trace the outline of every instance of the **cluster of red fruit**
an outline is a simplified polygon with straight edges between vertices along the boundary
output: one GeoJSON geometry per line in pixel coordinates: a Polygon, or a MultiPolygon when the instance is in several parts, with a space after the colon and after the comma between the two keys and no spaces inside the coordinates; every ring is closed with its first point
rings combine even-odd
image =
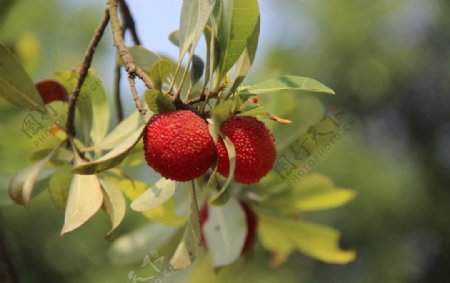
{"type": "MultiPolygon", "coordinates": [[[[206,121],[190,110],[180,110],[161,113],[153,116],[147,124],[144,134],[144,148],[146,160],[149,166],[166,178],[178,181],[190,181],[206,173],[217,159],[217,170],[221,175],[228,177],[230,167],[228,153],[222,138],[215,144],[209,133],[206,121]]],[[[235,181],[244,184],[252,184],[257,182],[269,172],[272,167],[276,157],[276,151],[273,136],[265,124],[253,117],[233,116],[228,119],[222,124],[221,132],[230,139],[234,145],[236,154],[235,181]]]]}

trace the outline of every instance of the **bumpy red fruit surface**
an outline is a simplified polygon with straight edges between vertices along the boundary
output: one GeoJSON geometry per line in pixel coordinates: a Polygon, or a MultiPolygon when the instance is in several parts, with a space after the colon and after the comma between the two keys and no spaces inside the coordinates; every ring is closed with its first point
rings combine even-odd
{"type": "MultiPolygon", "coordinates": [[[[243,117],[235,116],[225,121],[221,128],[222,133],[232,141],[235,147],[236,155],[236,165],[234,178],[237,183],[248,184],[256,183],[270,171],[276,158],[276,150],[273,137],[269,129],[260,121],[252,117],[243,117]]],[[[229,173],[229,162],[227,150],[222,139],[217,143],[218,163],[218,172],[223,176],[227,177],[229,173]]]]}
{"type": "Polygon", "coordinates": [[[144,131],[144,146],[145,158],[149,166],[166,178],[178,181],[188,181],[196,178],[205,173],[215,160],[216,156],[216,149],[213,141],[209,133],[207,125],[205,121],[191,111],[183,110],[160,113],[152,117],[148,123],[144,131]]]}

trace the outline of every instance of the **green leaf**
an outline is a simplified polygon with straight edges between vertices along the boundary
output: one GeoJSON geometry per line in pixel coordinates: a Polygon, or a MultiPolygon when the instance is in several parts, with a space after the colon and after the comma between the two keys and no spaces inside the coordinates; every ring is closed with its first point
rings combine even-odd
{"type": "Polygon", "coordinates": [[[141,127],[144,123],[138,111],[136,110],[116,126],[102,141],[90,148],[86,148],[85,150],[97,149],[108,150],[112,149],[116,147],[128,137],[141,127]]]}
{"type": "Polygon", "coordinates": [[[51,199],[57,208],[63,211],[65,210],[69,193],[72,178],[73,178],[72,168],[70,165],[66,165],[59,168],[51,177],[49,183],[49,187],[48,191],[51,199]]]}
{"type": "Polygon", "coordinates": [[[179,243],[175,252],[170,261],[171,266],[177,269],[182,269],[188,267],[197,257],[199,253],[200,247],[200,240],[201,236],[197,201],[196,196],[194,182],[190,190],[190,217],[185,229],[185,231],[180,243],[179,243]]]}
{"type": "Polygon", "coordinates": [[[0,175],[0,207],[3,206],[14,204],[14,203],[11,198],[8,191],[9,181],[10,183],[11,176],[0,175]]]}
{"type": "Polygon", "coordinates": [[[179,229],[172,228],[155,223],[148,223],[148,224],[140,227],[114,240],[108,251],[108,258],[113,265],[127,266],[129,268],[130,265],[140,265],[145,257],[155,251],[162,255],[166,255],[163,247],[170,244],[179,229]]]}
{"type": "Polygon", "coordinates": [[[291,188],[279,194],[268,197],[262,204],[266,206],[275,208],[281,212],[292,214],[301,211],[310,211],[328,209],[344,205],[353,199],[357,195],[354,191],[342,188],[336,188],[331,179],[324,175],[314,173],[306,176],[295,184],[293,184],[291,188]]]}
{"type": "Polygon", "coordinates": [[[32,110],[36,110],[40,112],[46,112],[44,103],[37,90],[33,82],[21,65],[11,52],[8,51],[4,46],[0,44],[0,96],[7,100],[14,105],[32,110]]]}
{"type": "Polygon", "coordinates": [[[219,71],[219,77],[223,78],[239,58],[244,50],[247,46],[249,40],[252,36],[259,22],[259,8],[257,0],[224,0],[223,3],[222,18],[219,27],[219,44],[220,48],[219,71]]]}
{"type": "Polygon", "coordinates": [[[226,147],[230,166],[228,175],[227,180],[219,192],[212,197],[209,201],[209,205],[210,204],[215,206],[222,205],[228,201],[231,195],[231,187],[228,187],[234,178],[235,169],[236,161],[236,153],[234,145],[230,139],[226,136],[222,135],[222,138],[226,147]]]}
{"type": "MultiPolygon", "coordinates": [[[[175,202],[172,198],[160,206],[151,210],[143,212],[143,215],[150,220],[156,222],[166,225],[171,226],[178,226],[182,225],[186,222],[186,218],[178,215],[175,210],[175,202]]],[[[137,181],[125,180],[113,180],[119,188],[123,191],[127,198],[133,201],[147,191],[150,185],[137,181]]]]}
{"type": "MultiPolygon", "coordinates": [[[[216,36],[215,31],[214,29],[208,26],[206,26],[204,30],[204,35],[206,43],[207,49],[206,67],[205,74],[205,85],[208,83],[213,76],[213,74],[216,69],[219,62],[220,51],[219,49],[218,40],[216,36]]],[[[220,6],[218,1],[218,3],[215,7],[220,6]]]]}
{"type": "Polygon", "coordinates": [[[321,83],[311,78],[288,75],[271,79],[252,85],[239,88],[240,95],[253,95],[271,93],[286,90],[316,92],[322,93],[335,94],[333,90],[321,83]]]}
{"type": "Polygon", "coordinates": [[[244,116],[261,117],[266,116],[267,118],[267,113],[265,110],[264,106],[256,106],[254,107],[248,108],[243,110],[243,111],[236,115],[237,116],[244,116]]]}
{"type": "Polygon", "coordinates": [[[82,225],[98,211],[102,205],[103,201],[103,195],[98,177],[95,175],[84,175],[74,174],[70,187],[65,214],[64,224],[61,233],[61,235],[65,234],[76,229],[82,225]]]}
{"type": "Polygon", "coordinates": [[[191,51],[195,48],[198,42],[205,26],[213,10],[216,0],[184,0],[181,13],[180,25],[179,34],[180,58],[182,58],[187,51],[192,47],[191,51]]]}
{"type": "Polygon", "coordinates": [[[99,180],[104,193],[104,203],[105,209],[107,213],[110,217],[112,225],[111,230],[106,235],[110,235],[118,226],[122,221],[125,215],[126,209],[126,202],[123,194],[121,190],[112,182],[105,178],[99,180]]]}
{"type": "Polygon", "coordinates": [[[178,30],[176,30],[170,33],[168,39],[169,37],[169,39],[175,46],[180,47],[180,31],[178,30]]]}
{"type": "Polygon", "coordinates": [[[116,166],[122,162],[142,137],[144,126],[141,126],[138,130],[133,133],[115,148],[103,156],[96,160],[91,162],[85,163],[81,165],[77,166],[73,169],[74,172],[80,174],[95,174],[112,168],[116,166]]]}
{"type": "Polygon", "coordinates": [[[156,114],[169,111],[175,111],[176,109],[173,103],[163,94],[159,91],[155,89],[149,89],[151,90],[146,90],[144,94],[146,102],[149,108],[152,112],[156,114]]]}
{"type": "Polygon", "coordinates": [[[9,187],[9,192],[10,196],[15,202],[24,206],[28,206],[30,200],[32,196],[34,187],[36,181],[43,178],[48,177],[48,172],[44,171],[44,168],[61,144],[54,149],[43,159],[39,162],[32,165],[20,171],[14,176],[10,182],[9,187]]]}
{"type": "Polygon", "coordinates": [[[139,165],[143,163],[145,159],[144,153],[144,149],[142,141],[140,141],[130,152],[125,159],[121,162],[120,166],[124,168],[125,167],[134,167],[139,165]]]}
{"type": "MultiPolygon", "coordinates": [[[[87,137],[91,139],[94,144],[100,142],[106,134],[108,129],[110,117],[110,111],[105,89],[101,80],[95,73],[94,69],[89,69],[87,75],[80,91],[76,106],[79,113],[78,117],[81,121],[86,143],[88,142],[87,137]]],[[[53,76],[60,83],[69,91],[73,91],[79,77],[79,75],[73,70],[56,72],[53,76]]]]}
{"type": "Polygon", "coordinates": [[[151,77],[154,84],[154,88],[157,90],[161,89],[163,83],[171,73],[172,68],[172,64],[170,61],[163,59],[159,59],[159,60],[155,62],[152,66],[151,71],[151,77]]]}
{"type": "Polygon", "coordinates": [[[260,29],[260,19],[258,15],[258,19],[252,34],[247,43],[247,45],[243,52],[240,56],[236,64],[235,73],[234,71],[235,79],[233,85],[230,90],[231,94],[235,91],[243,81],[249,72],[253,63],[255,57],[258,44],[260,29]]]}
{"type": "MultiPolygon", "coordinates": [[[[92,69],[90,69],[83,85],[83,87],[87,89],[89,101],[91,105],[93,118],[92,119],[92,124],[90,132],[90,137],[93,143],[95,144],[101,141],[105,136],[108,130],[110,118],[110,110],[106,93],[103,83],[99,77],[95,73],[92,69]]],[[[84,92],[79,99],[81,101],[83,98],[84,92]]]]}
{"type": "Polygon", "coordinates": [[[267,249],[285,258],[294,250],[298,250],[309,256],[328,263],[341,264],[345,264],[355,259],[355,252],[352,250],[341,250],[339,247],[339,241],[340,235],[338,231],[330,227],[312,223],[304,222],[297,222],[293,220],[284,218],[268,216],[263,214],[259,214],[258,234],[262,245],[267,249]]]}
{"type": "Polygon", "coordinates": [[[214,263],[214,267],[218,267],[228,265],[235,261],[240,256],[247,233],[247,227],[245,214],[241,206],[237,200],[232,197],[225,205],[218,207],[209,207],[208,212],[208,218],[204,225],[203,229],[208,249],[214,263]]]}
{"type": "Polygon", "coordinates": [[[236,96],[232,99],[227,100],[218,105],[213,109],[211,113],[211,117],[208,121],[209,132],[215,143],[217,143],[220,134],[220,130],[222,123],[230,117],[239,109],[240,103],[240,98],[236,96]]]}
{"type": "Polygon", "coordinates": [[[204,63],[202,59],[198,56],[197,55],[193,55],[193,58],[191,68],[191,74],[190,72],[191,78],[191,84],[192,86],[196,84],[199,81],[203,74],[204,68],[204,63]]]}
{"type": "MultiPolygon", "coordinates": [[[[71,162],[73,158],[73,152],[63,147],[59,147],[53,154],[50,160],[49,159],[49,164],[56,166],[60,166],[71,162]]],[[[53,148],[46,148],[40,149],[32,153],[29,159],[32,163],[37,162],[43,159],[50,154],[50,152],[54,151],[55,147],[51,147],[53,148]]],[[[57,145],[56,143],[55,146],[57,145]]]]}
{"type": "Polygon", "coordinates": [[[131,208],[136,211],[144,211],[151,210],[160,206],[172,198],[175,192],[176,182],[174,181],[163,178],[161,178],[155,185],[147,189],[147,190],[131,203],[131,208]]]}
{"type": "MultiPolygon", "coordinates": [[[[150,75],[153,64],[160,59],[160,56],[155,53],[144,47],[139,45],[135,45],[128,48],[128,50],[134,61],[136,65],[140,67],[144,72],[150,75]]],[[[120,58],[118,61],[121,62],[120,58]]]]}

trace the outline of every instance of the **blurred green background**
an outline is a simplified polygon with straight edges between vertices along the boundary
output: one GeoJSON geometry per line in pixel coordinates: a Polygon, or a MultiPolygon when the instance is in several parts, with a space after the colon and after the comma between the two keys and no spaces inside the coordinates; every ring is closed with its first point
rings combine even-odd
{"type": "MultiPolygon", "coordinates": [[[[248,82],[287,73],[315,78],[333,88],[338,94],[334,97],[319,96],[325,105],[336,105],[357,122],[312,170],[330,175],[337,185],[355,189],[359,196],[347,206],[330,211],[315,213],[307,217],[335,226],[343,232],[342,246],[356,248],[357,261],[344,266],[328,265],[295,253],[279,270],[272,270],[268,265],[269,255],[259,247],[250,255],[253,259],[248,269],[249,278],[256,282],[344,282],[348,283],[383,282],[450,282],[450,105],[450,2],[445,0],[331,0],[327,1],[295,0],[262,1],[262,47],[257,57],[258,62],[248,82]]],[[[103,238],[110,226],[106,215],[97,215],[80,229],[63,237],[59,237],[64,215],[52,206],[48,194],[44,193],[33,200],[29,209],[10,204],[0,208],[0,227],[4,242],[10,253],[21,282],[130,282],[128,274],[140,266],[113,266],[107,256],[111,241],[103,238]]],[[[88,41],[102,14],[101,3],[48,0],[0,0],[0,42],[19,53],[33,79],[38,80],[49,77],[54,71],[72,68],[79,64],[88,41]]],[[[37,147],[20,129],[27,113],[0,100],[0,201],[5,202],[5,192],[10,176],[29,163],[28,157],[37,147]]],[[[101,44],[93,65],[111,91],[114,59],[112,42],[108,30],[106,40],[101,44]]],[[[117,232],[117,237],[147,222],[141,215],[128,211],[126,219],[117,232]]],[[[294,96],[282,95],[265,99],[276,112],[283,113],[283,104],[298,102],[294,96]]],[[[143,26],[146,20],[137,16],[136,20],[140,31],[151,37],[153,26],[143,26]]],[[[175,273],[163,282],[180,282],[175,273]]],[[[149,1],[157,13],[160,1],[149,1]]],[[[140,1],[130,0],[130,7],[136,9],[140,1]]],[[[178,9],[172,17],[178,19],[178,9]]],[[[147,239],[149,245],[157,239],[147,239]]],[[[179,22],[170,23],[175,29],[179,22]]],[[[168,41],[157,36],[154,40],[168,41]]],[[[276,136],[279,142],[286,137],[276,136]]]]}

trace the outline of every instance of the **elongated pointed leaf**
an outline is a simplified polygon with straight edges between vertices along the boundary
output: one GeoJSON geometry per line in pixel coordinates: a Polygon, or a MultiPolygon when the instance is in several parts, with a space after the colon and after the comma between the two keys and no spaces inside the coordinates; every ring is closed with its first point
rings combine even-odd
{"type": "Polygon", "coordinates": [[[168,179],[162,178],[153,186],[147,189],[147,190],[131,203],[131,208],[136,211],[147,211],[159,207],[173,197],[175,190],[176,186],[176,182],[168,179]]]}
{"type": "Polygon", "coordinates": [[[136,110],[115,127],[101,142],[88,149],[95,149],[108,150],[112,149],[116,147],[128,137],[142,126],[144,122],[140,115],[138,111],[136,110]]]}
{"type": "MultiPolygon", "coordinates": [[[[160,206],[151,210],[148,210],[142,213],[145,217],[154,222],[160,223],[169,226],[179,226],[183,225],[186,221],[186,217],[179,216],[175,210],[175,202],[172,198],[160,206]]],[[[117,180],[113,179],[114,183],[123,191],[127,198],[133,201],[135,200],[145,192],[146,192],[150,186],[142,182],[127,180],[117,180]]]]}
{"type": "Polygon", "coordinates": [[[243,81],[249,72],[252,66],[255,57],[258,44],[260,29],[260,20],[259,15],[257,22],[251,36],[248,41],[246,47],[236,63],[236,67],[234,75],[235,75],[235,79],[233,85],[230,90],[230,92],[234,92],[243,81]]]}
{"type": "Polygon", "coordinates": [[[76,229],[86,222],[90,218],[99,210],[103,202],[103,195],[98,177],[95,175],[84,175],[74,174],[71,184],[66,207],[64,224],[60,235],[62,235],[76,229]]]}
{"type": "Polygon", "coordinates": [[[205,26],[213,10],[216,0],[184,0],[183,3],[180,22],[179,36],[180,54],[180,58],[193,46],[194,50],[198,42],[205,26]]]}
{"type": "Polygon", "coordinates": [[[121,190],[112,182],[107,179],[100,179],[100,183],[102,188],[104,192],[104,205],[107,213],[110,217],[112,225],[111,229],[108,233],[108,235],[112,233],[118,226],[122,221],[125,215],[126,209],[126,203],[125,198],[121,190]]]}
{"type": "Polygon", "coordinates": [[[223,2],[222,19],[219,28],[219,43],[220,49],[219,72],[220,78],[223,78],[239,58],[244,50],[247,46],[249,40],[252,36],[259,22],[259,8],[257,0],[224,0],[223,2]]]}
{"type": "Polygon", "coordinates": [[[208,249],[213,261],[215,267],[218,267],[228,265],[235,261],[240,256],[247,233],[247,227],[245,214],[239,202],[232,198],[224,205],[219,207],[209,207],[208,214],[208,219],[205,223],[203,229],[208,249]]]}
{"type": "Polygon", "coordinates": [[[105,136],[108,130],[110,118],[110,110],[106,93],[103,83],[99,77],[95,73],[91,68],[84,83],[84,87],[89,89],[89,98],[92,109],[93,117],[92,122],[92,126],[90,132],[90,136],[94,144],[99,143],[105,136]]]}
{"type": "Polygon", "coordinates": [[[148,223],[148,224],[138,228],[118,238],[113,242],[108,251],[108,257],[113,265],[122,265],[126,266],[142,264],[143,259],[148,255],[153,253],[156,251],[160,254],[166,256],[163,252],[164,246],[171,242],[179,229],[172,228],[155,223],[148,223]]]}
{"type": "Polygon", "coordinates": [[[57,208],[63,211],[65,210],[70,189],[72,179],[73,175],[72,170],[72,166],[68,165],[59,168],[51,177],[49,183],[49,189],[48,191],[51,199],[57,208]]]}
{"type": "Polygon", "coordinates": [[[193,185],[190,189],[190,218],[185,230],[183,237],[170,261],[171,266],[177,269],[182,269],[188,267],[197,258],[200,248],[200,234],[201,236],[199,219],[198,208],[195,191],[195,187],[193,185]]]}
{"type": "Polygon", "coordinates": [[[118,165],[126,158],[128,154],[138,142],[141,139],[144,127],[145,126],[141,126],[138,130],[133,133],[115,148],[100,158],[94,161],[87,163],[81,165],[74,168],[74,172],[80,174],[93,174],[107,170],[112,168],[118,165]]]}
{"type": "Polygon", "coordinates": [[[59,147],[58,146],[53,150],[43,159],[39,162],[32,165],[24,169],[16,174],[11,181],[9,187],[9,193],[11,198],[17,203],[26,206],[28,206],[30,199],[31,199],[35,182],[39,179],[39,175],[43,172],[45,166],[59,147]]]}
{"type": "Polygon", "coordinates": [[[287,90],[300,91],[315,92],[332,94],[334,95],[335,93],[332,89],[321,83],[311,78],[288,75],[271,79],[252,85],[248,86],[244,86],[239,89],[241,95],[253,95],[271,93],[287,90]]]}
{"type": "Polygon", "coordinates": [[[157,90],[161,89],[163,83],[171,73],[172,68],[172,64],[170,61],[163,59],[159,59],[159,60],[155,62],[152,66],[151,71],[151,77],[154,84],[154,88],[157,90]]]}
{"type": "Polygon", "coordinates": [[[0,96],[7,100],[14,105],[32,110],[36,110],[42,112],[46,111],[44,103],[31,79],[12,53],[7,50],[4,46],[0,44],[0,96]]]}
{"type": "Polygon", "coordinates": [[[329,209],[344,205],[350,201],[356,196],[356,192],[348,189],[340,188],[335,187],[335,186],[331,179],[326,176],[314,173],[304,177],[303,179],[292,185],[292,187],[281,193],[269,197],[263,201],[262,205],[277,209],[279,212],[291,214],[297,213],[303,211],[311,211],[329,209]]]}
{"type": "Polygon", "coordinates": [[[297,222],[290,219],[270,216],[259,214],[258,234],[262,244],[265,248],[280,256],[281,258],[286,259],[291,252],[298,250],[312,257],[328,263],[345,264],[355,259],[355,252],[352,250],[341,250],[339,247],[339,232],[333,228],[317,224],[305,222],[297,222]]]}

